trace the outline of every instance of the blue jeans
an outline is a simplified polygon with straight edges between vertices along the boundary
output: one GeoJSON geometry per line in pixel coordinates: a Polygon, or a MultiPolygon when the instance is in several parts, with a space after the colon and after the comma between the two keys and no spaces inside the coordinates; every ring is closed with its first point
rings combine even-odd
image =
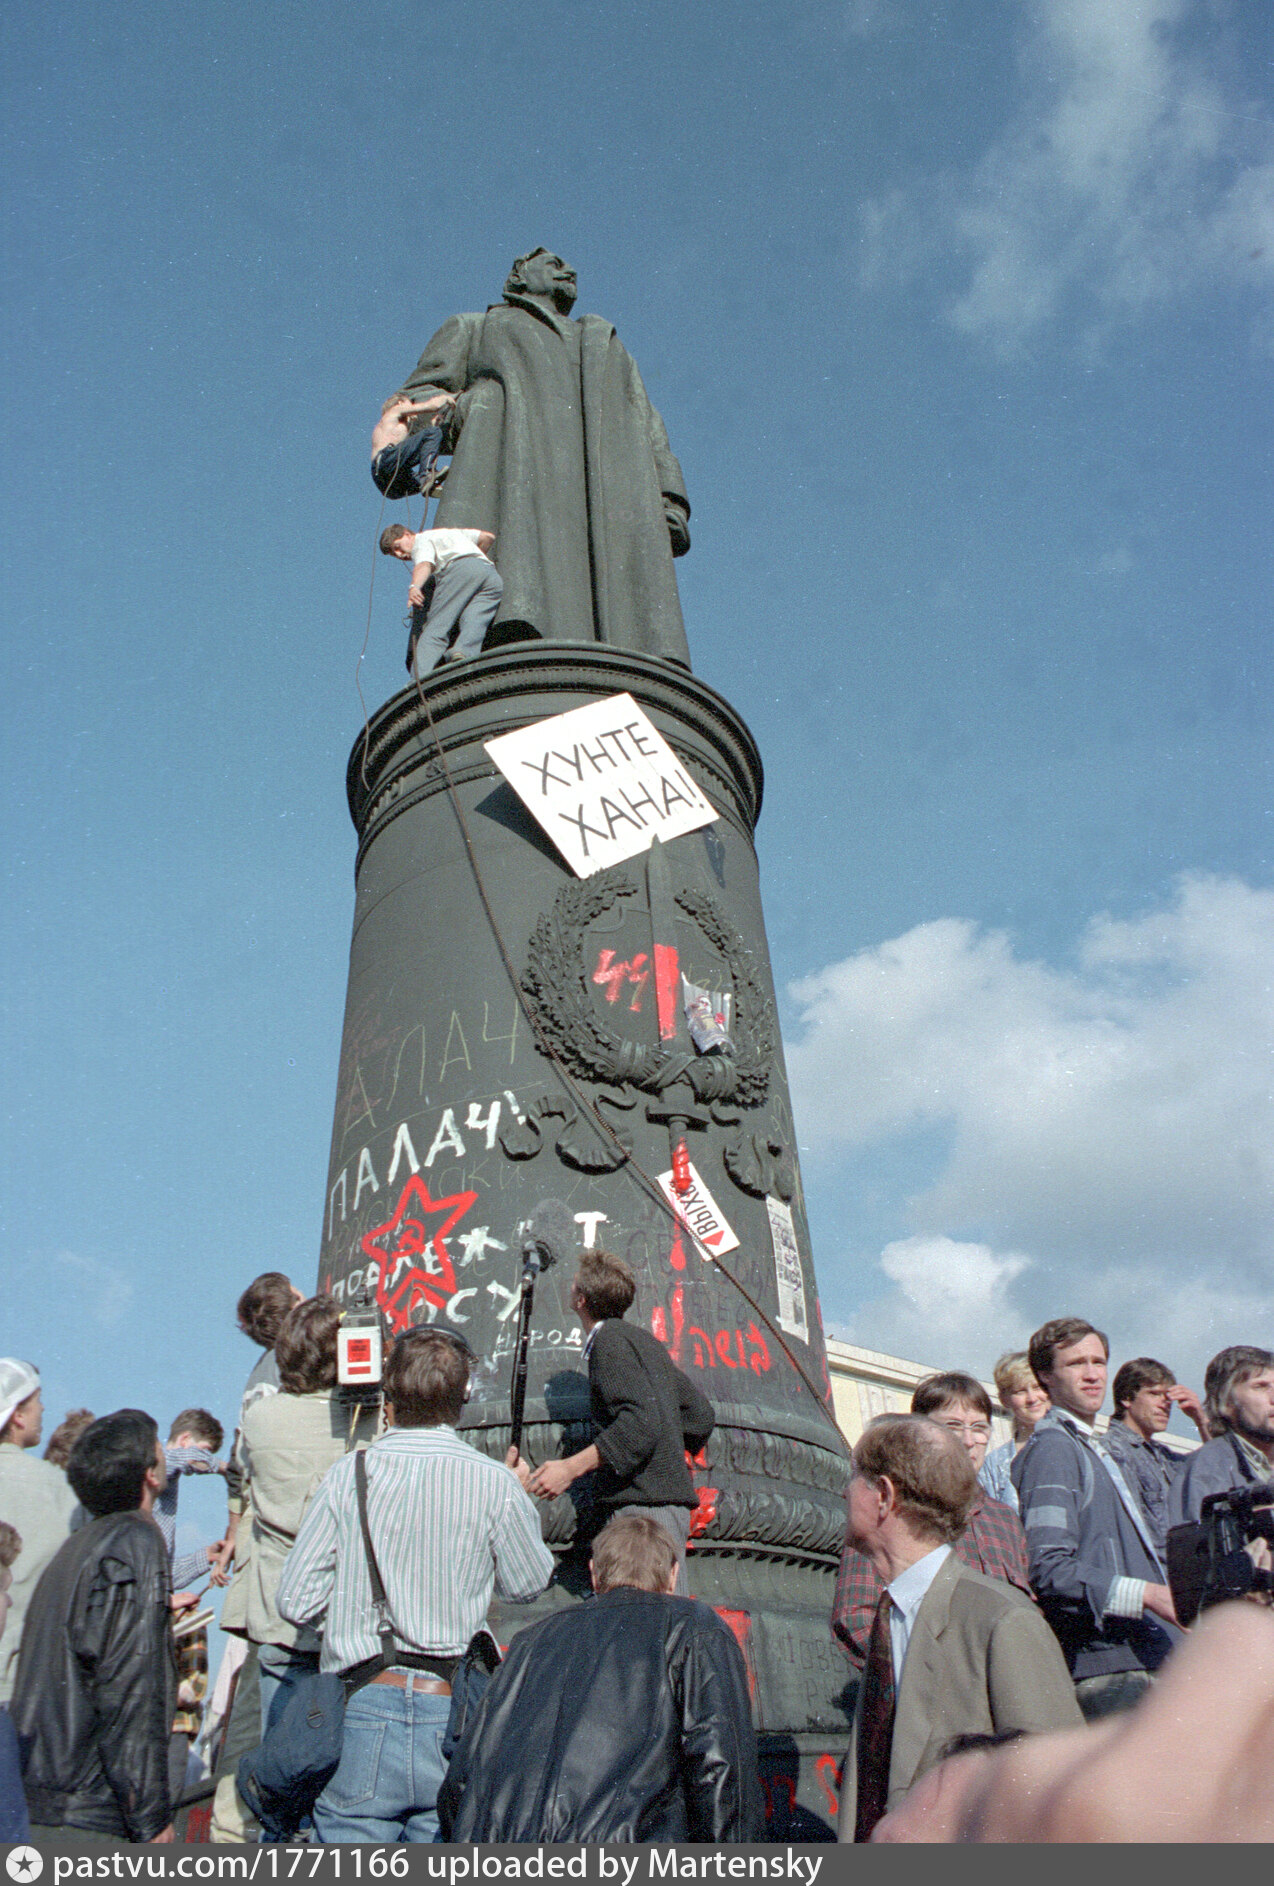
{"type": "Polygon", "coordinates": [[[435,469],[443,438],[442,427],[426,426],[396,444],[383,448],[371,463],[372,479],[387,499],[398,499],[419,493],[428,475],[435,469]]]}
{"type": "Polygon", "coordinates": [[[294,1686],[304,1676],[319,1673],[319,1652],[298,1652],[289,1647],[269,1644],[258,1645],[259,1682],[260,1687],[262,1738],[274,1724],[289,1700],[294,1686]]]}
{"type": "Polygon", "coordinates": [[[372,1682],[356,1692],[346,1706],[340,1765],[314,1806],[312,1822],[323,1844],[362,1843],[433,1842],[438,1834],[437,1795],[447,1769],[440,1752],[452,1699],[414,1689],[421,1673],[406,1671],[407,1689],[372,1682]]]}

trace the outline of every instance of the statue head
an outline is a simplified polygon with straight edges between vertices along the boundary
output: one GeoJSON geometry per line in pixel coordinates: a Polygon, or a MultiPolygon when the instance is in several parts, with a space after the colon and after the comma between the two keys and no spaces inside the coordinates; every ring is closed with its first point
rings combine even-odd
{"type": "Polygon", "coordinates": [[[550,302],[559,314],[568,315],[576,299],[577,285],[575,272],[557,256],[543,248],[538,248],[515,259],[503,289],[504,299],[516,294],[550,302]]]}

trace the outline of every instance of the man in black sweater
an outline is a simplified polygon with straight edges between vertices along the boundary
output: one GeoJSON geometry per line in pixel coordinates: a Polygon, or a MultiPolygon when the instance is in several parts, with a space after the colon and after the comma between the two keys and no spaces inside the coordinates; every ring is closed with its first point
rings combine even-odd
{"type": "Polygon", "coordinates": [[[583,1474],[595,1473],[594,1500],[605,1522],[622,1512],[636,1511],[660,1523],[674,1542],[683,1581],[690,1516],[698,1501],[685,1454],[702,1448],[716,1423],[710,1402],[669,1358],[665,1348],[649,1331],[621,1320],[636,1298],[635,1278],[626,1263],[600,1250],[581,1258],[571,1293],[571,1306],[584,1328],[595,1439],[576,1455],[543,1464],[530,1478],[530,1492],[545,1499],[562,1494],[583,1474]]]}

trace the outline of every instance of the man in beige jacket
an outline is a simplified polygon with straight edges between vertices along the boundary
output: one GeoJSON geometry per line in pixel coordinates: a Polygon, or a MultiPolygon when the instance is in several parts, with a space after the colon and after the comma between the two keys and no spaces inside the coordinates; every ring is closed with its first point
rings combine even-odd
{"type": "Polygon", "coordinates": [[[854,1474],[849,1493],[849,1536],[876,1568],[884,1585],[859,1689],[840,1800],[840,1840],[865,1842],[884,1813],[897,1807],[911,1786],[940,1761],[954,1738],[1067,1728],[1082,1722],[1069,1674],[1053,1633],[1033,1605],[1019,1591],[966,1568],[951,1551],[977,1495],[977,1483],[967,1454],[955,1436],[924,1416],[884,1416],[871,1424],[854,1450],[854,1474]]]}
{"type": "Polygon", "coordinates": [[[62,1470],[34,1454],[42,1435],[43,1406],[39,1374],[34,1365],[16,1358],[0,1358],[0,1519],[15,1527],[22,1545],[13,1567],[8,1619],[0,1655],[0,1704],[10,1703],[16,1679],[18,1654],[26,1610],[41,1575],[84,1514],[62,1470]]]}

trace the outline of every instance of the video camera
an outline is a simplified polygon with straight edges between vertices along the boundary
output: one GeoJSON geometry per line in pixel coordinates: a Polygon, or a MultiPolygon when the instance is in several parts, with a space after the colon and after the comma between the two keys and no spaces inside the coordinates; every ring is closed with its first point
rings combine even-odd
{"type": "Polygon", "coordinates": [[[1202,1610],[1229,1599],[1242,1598],[1253,1592],[1274,1592],[1274,1571],[1257,1566],[1247,1546],[1263,1540],[1274,1546],[1274,1481],[1216,1493],[1203,1500],[1200,1522],[1173,1527],[1167,1537],[1168,1577],[1177,1616],[1182,1625],[1191,1625],[1202,1610]]]}

